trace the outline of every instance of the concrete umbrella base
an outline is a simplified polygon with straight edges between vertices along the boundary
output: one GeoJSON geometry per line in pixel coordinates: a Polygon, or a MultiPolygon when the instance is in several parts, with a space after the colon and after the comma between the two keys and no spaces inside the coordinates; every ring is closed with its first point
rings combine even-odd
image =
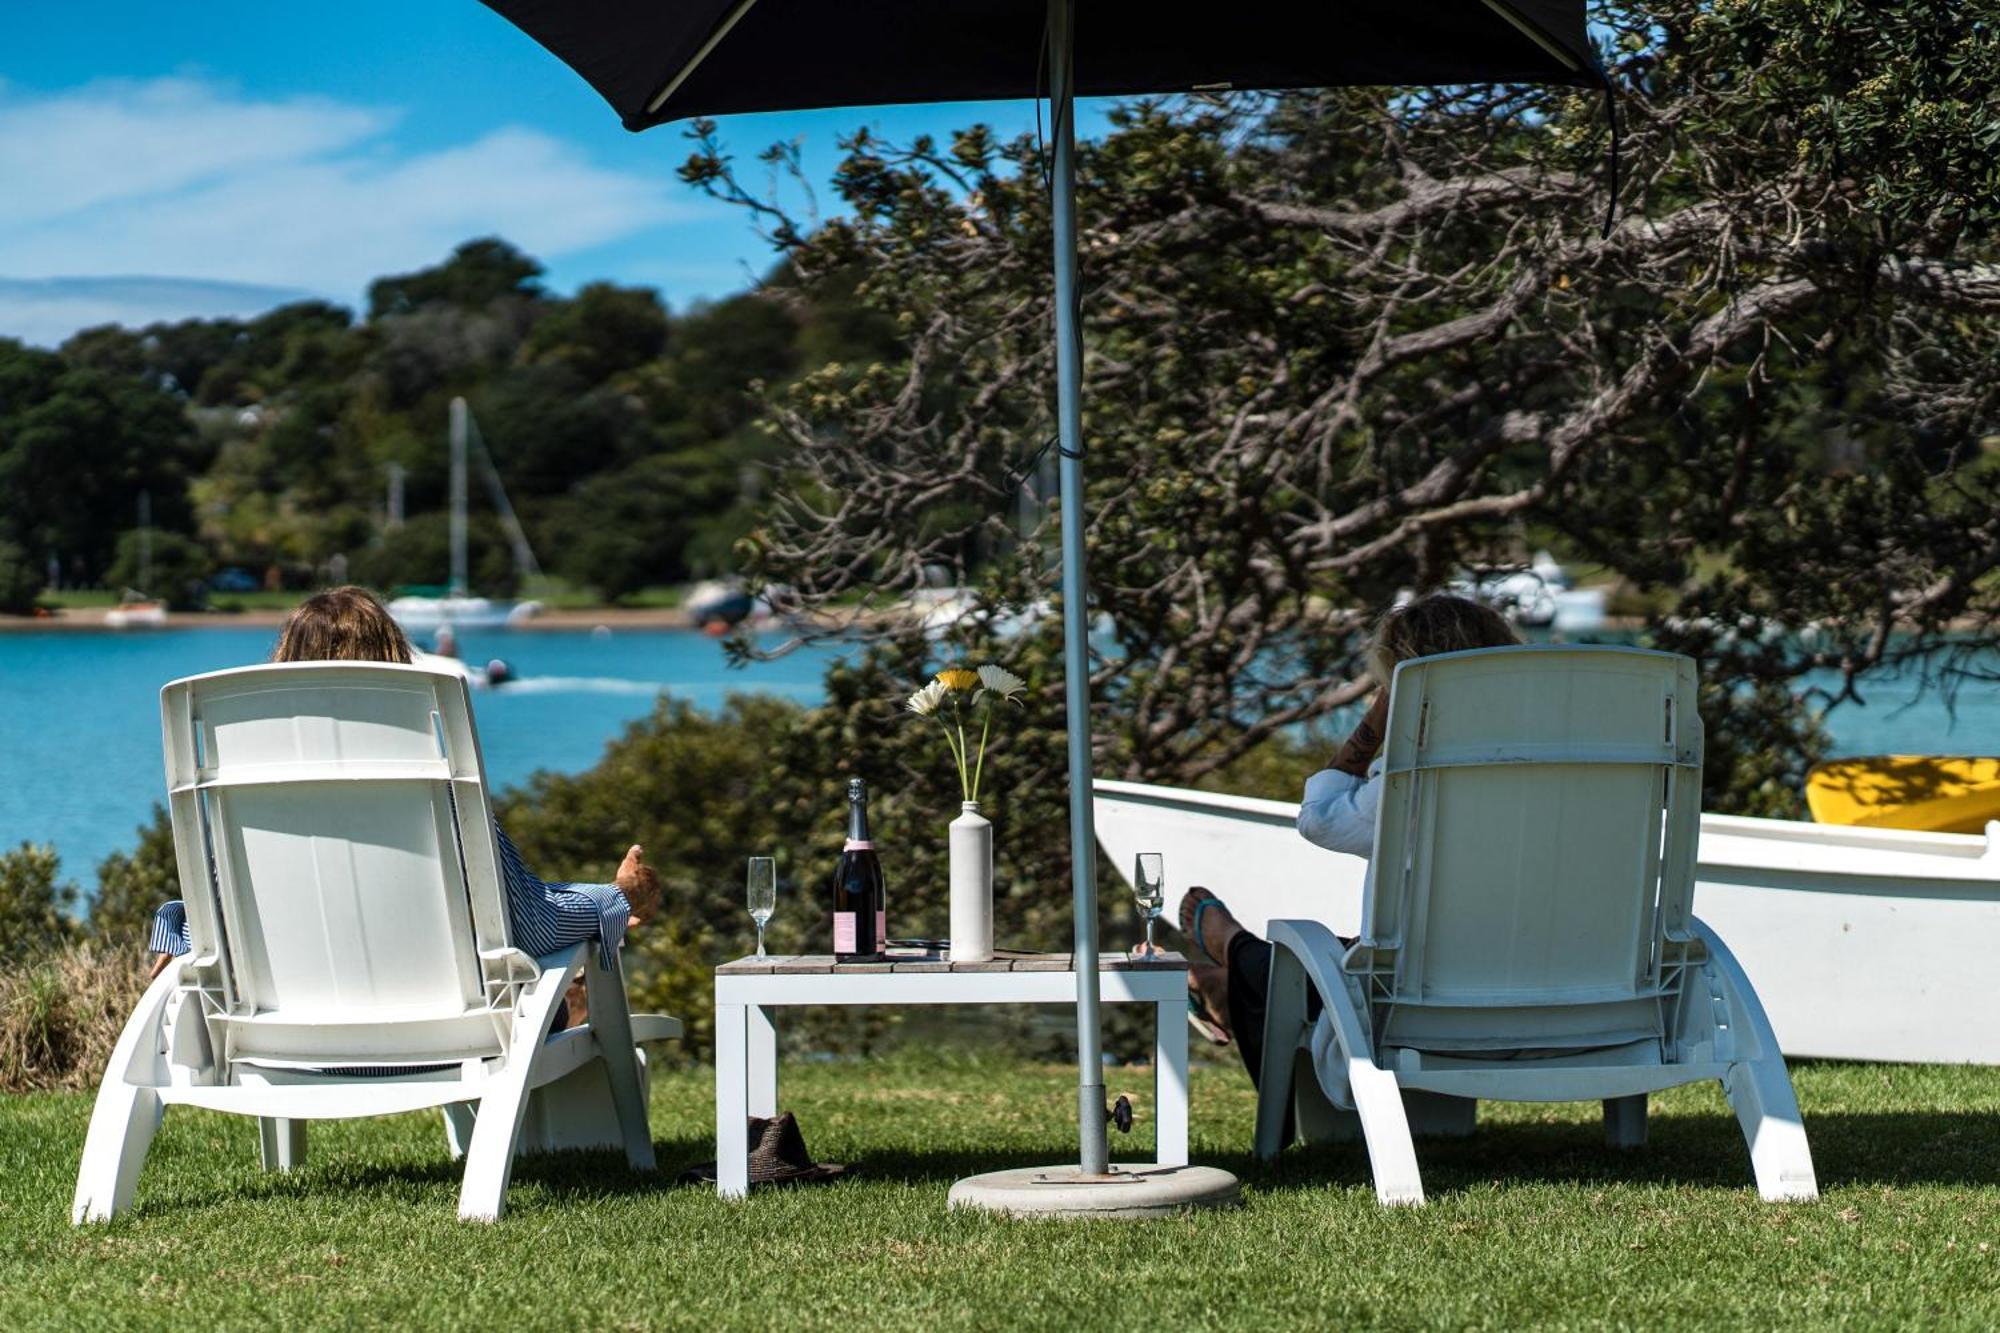
{"type": "Polygon", "coordinates": [[[1172,1167],[1139,1164],[1113,1165],[1107,1175],[1085,1177],[1077,1166],[1012,1169],[965,1178],[953,1184],[948,1197],[949,1207],[979,1209],[1017,1217],[1093,1218],[1128,1220],[1170,1217],[1198,1209],[1234,1206],[1240,1202],[1237,1178],[1217,1168],[1195,1165],[1172,1167]]]}

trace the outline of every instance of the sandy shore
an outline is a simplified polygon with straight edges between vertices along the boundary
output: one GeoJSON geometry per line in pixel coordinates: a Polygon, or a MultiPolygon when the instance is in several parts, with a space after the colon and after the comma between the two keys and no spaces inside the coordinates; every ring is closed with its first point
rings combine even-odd
{"type": "MultiPolygon", "coordinates": [[[[600,608],[584,610],[549,610],[513,628],[526,632],[541,630],[588,630],[601,625],[616,629],[694,629],[693,622],[685,612],[672,608],[600,608]]],[[[283,624],[289,612],[281,610],[254,610],[231,613],[169,613],[164,629],[278,628],[283,624]]],[[[56,630],[107,631],[105,619],[108,608],[64,609],[45,616],[0,616],[0,630],[56,630]]]]}

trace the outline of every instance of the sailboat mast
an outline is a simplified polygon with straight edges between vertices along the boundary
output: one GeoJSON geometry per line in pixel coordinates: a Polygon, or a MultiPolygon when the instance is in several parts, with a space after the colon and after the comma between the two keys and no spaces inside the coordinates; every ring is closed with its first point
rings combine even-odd
{"type": "Polygon", "coordinates": [[[448,594],[453,597],[465,597],[468,591],[467,537],[468,481],[468,407],[463,397],[454,397],[450,405],[450,579],[448,594]]]}

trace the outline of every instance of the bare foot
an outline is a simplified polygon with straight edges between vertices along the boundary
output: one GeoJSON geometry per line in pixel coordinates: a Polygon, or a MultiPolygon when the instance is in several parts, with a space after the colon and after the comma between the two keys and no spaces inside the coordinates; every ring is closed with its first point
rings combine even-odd
{"type": "Polygon", "coordinates": [[[1197,886],[1189,889],[1180,906],[1179,921],[1181,931],[1199,953],[1206,953],[1208,959],[1217,965],[1226,960],[1229,944],[1243,928],[1219,899],[1207,889],[1197,886]],[[1205,900],[1213,900],[1213,904],[1200,914],[1201,938],[1195,939],[1195,918],[1199,904],[1205,900]]]}
{"type": "Polygon", "coordinates": [[[644,863],[642,846],[634,844],[629,849],[615,876],[616,886],[626,897],[632,909],[628,925],[634,927],[641,925],[650,919],[659,908],[662,887],[654,870],[644,863]]]}

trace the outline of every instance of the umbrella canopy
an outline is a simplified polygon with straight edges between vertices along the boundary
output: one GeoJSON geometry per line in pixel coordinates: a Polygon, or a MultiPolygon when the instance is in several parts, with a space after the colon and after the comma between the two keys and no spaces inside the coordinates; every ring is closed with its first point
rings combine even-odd
{"type": "MultiPolygon", "coordinates": [[[[1049,91],[1044,49],[1048,0],[532,0],[485,0],[589,81],[633,131],[690,116],[830,107],[1033,97],[1049,91]]],[[[1325,0],[1314,3],[1196,3],[1192,0],[1090,0],[1077,6],[1073,43],[1074,93],[1079,96],[1156,94],[1228,88],[1256,89],[1495,82],[1594,83],[1599,79],[1580,0],[1325,0]]]]}

